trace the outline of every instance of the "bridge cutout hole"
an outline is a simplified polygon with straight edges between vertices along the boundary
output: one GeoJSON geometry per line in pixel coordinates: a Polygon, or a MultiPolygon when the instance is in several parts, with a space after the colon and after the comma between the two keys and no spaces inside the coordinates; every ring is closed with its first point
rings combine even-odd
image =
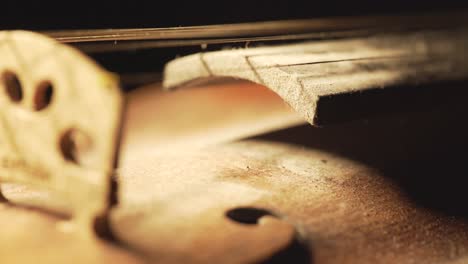
{"type": "Polygon", "coordinates": [[[69,129],[61,136],[59,144],[62,156],[67,161],[80,165],[87,165],[92,147],[92,142],[90,138],[83,132],[77,129],[69,129]]]}
{"type": "Polygon", "coordinates": [[[17,75],[11,71],[6,71],[2,74],[1,79],[6,93],[12,102],[17,103],[21,102],[23,98],[23,88],[21,83],[17,75]]]}
{"type": "Polygon", "coordinates": [[[44,109],[48,106],[49,106],[52,100],[54,92],[54,88],[52,83],[49,81],[44,81],[39,84],[36,90],[36,92],[34,96],[34,110],[39,111],[44,109]]]}

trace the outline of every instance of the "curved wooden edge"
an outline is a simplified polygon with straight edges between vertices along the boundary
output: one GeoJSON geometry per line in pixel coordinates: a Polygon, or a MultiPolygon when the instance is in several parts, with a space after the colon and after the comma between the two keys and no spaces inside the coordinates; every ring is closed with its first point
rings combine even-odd
{"type": "MultiPolygon", "coordinates": [[[[249,80],[266,86],[272,90],[313,125],[320,125],[328,123],[327,116],[346,115],[364,101],[372,102],[363,109],[363,115],[374,113],[377,104],[373,103],[373,94],[362,93],[374,90],[391,90],[396,87],[425,85],[437,82],[462,80],[468,78],[467,61],[468,55],[464,48],[468,43],[468,28],[461,25],[460,29],[426,30],[410,32],[383,34],[367,37],[306,42],[302,43],[276,46],[227,50],[201,53],[175,59],[165,66],[163,86],[168,89],[189,84],[195,80],[225,77],[229,77],[249,80]],[[348,97],[343,101],[343,94],[366,94],[365,100],[358,96],[348,97]],[[330,109],[339,113],[329,115],[330,109]],[[330,101],[334,104],[331,108],[330,101]]],[[[389,104],[390,109],[398,109],[398,104],[389,104]]],[[[401,96],[405,97],[405,90],[401,96]]],[[[444,93],[448,91],[438,90],[444,93]]]]}

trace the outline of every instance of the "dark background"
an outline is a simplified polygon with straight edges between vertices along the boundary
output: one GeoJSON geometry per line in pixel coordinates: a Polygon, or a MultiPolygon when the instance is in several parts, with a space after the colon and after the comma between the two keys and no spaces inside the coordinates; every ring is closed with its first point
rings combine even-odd
{"type": "Polygon", "coordinates": [[[93,2],[76,0],[51,3],[40,1],[18,2],[20,1],[3,0],[0,4],[0,29],[29,29],[33,30],[56,29],[98,28],[162,27],[244,22],[298,18],[309,18],[335,16],[349,16],[373,14],[385,14],[427,12],[451,9],[458,9],[468,6],[468,1],[402,0],[387,1],[381,0],[326,0],[304,1],[265,1],[261,0],[241,1],[176,1],[172,0],[160,1],[121,1],[103,2],[97,0],[93,2]]]}
{"type": "MultiPolygon", "coordinates": [[[[242,1],[178,1],[174,0],[154,1],[88,1],[72,0],[56,3],[41,1],[23,1],[1,0],[0,5],[0,30],[11,29],[45,30],[60,29],[111,28],[169,27],[276,20],[308,18],[317,18],[337,16],[352,16],[394,14],[407,14],[450,10],[468,7],[468,1],[402,0],[387,1],[383,0],[322,0],[300,1],[291,0],[275,1],[258,0],[242,1]]],[[[165,63],[176,57],[200,51],[200,45],[192,47],[183,47],[159,49],[127,50],[120,52],[87,54],[109,70],[121,74],[125,89],[131,89],[140,85],[141,77],[134,81],[134,75],[141,73],[156,73],[154,79],[160,80],[160,73],[165,63]],[[128,80],[126,76],[130,76],[132,81],[128,80]]],[[[221,47],[210,45],[209,49],[217,49],[221,47]]]]}

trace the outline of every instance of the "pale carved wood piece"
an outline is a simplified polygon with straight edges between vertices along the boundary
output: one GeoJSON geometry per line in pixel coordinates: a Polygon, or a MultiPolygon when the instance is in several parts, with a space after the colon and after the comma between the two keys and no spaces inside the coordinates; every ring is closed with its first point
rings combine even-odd
{"type": "Polygon", "coordinates": [[[110,183],[116,160],[123,101],[116,76],[105,71],[92,61],[78,51],[39,34],[23,31],[5,31],[0,33],[0,140],[0,182],[17,183],[36,187],[54,193],[65,206],[62,213],[70,214],[85,226],[85,229],[91,230],[90,225],[95,218],[104,214],[109,209],[110,183]]]}

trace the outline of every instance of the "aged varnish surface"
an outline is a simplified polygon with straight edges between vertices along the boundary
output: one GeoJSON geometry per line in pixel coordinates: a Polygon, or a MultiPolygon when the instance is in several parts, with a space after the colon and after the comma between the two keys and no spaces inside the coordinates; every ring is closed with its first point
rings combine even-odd
{"type": "MultiPolygon", "coordinates": [[[[1,225],[7,227],[0,239],[3,260],[28,263],[32,254],[42,263],[62,262],[71,258],[77,262],[111,260],[115,263],[131,263],[145,261],[162,263],[249,262],[296,260],[302,263],[417,263],[421,262],[464,263],[468,255],[468,225],[464,216],[467,210],[462,201],[463,193],[463,157],[458,155],[467,142],[462,138],[466,131],[464,124],[457,123],[457,117],[466,113],[464,103],[455,101],[428,111],[317,128],[301,126],[255,138],[229,143],[215,142],[205,139],[197,145],[169,149],[160,142],[145,138],[145,144],[139,143],[137,134],[126,137],[117,177],[120,185],[119,205],[111,211],[111,225],[115,237],[113,242],[95,238],[80,238],[73,224],[56,215],[18,205],[1,205],[1,225]]],[[[47,201],[47,197],[12,185],[3,188],[7,197],[19,203],[32,199],[47,201]]],[[[134,126],[143,126],[136,101],[134,109],[130,103],[127,132],[134,126]]],[[[225,131],[215,130],[204,135],[217,141],[225,131]]],[[[180,90],[174,96],[185,96],[181,93],[197,93],[196,89],[180,90]]],[[[131,100],[143,100],[143,94],[133,94],[131,100]]],[[[164,130],[164,119],[159,119],[160,133],[164,130]]],[[[164,108],[154,111],[155,116],[164,114],[164,108]]],[[[154,125],[143,120],[149,130],[154,125]]]]}

